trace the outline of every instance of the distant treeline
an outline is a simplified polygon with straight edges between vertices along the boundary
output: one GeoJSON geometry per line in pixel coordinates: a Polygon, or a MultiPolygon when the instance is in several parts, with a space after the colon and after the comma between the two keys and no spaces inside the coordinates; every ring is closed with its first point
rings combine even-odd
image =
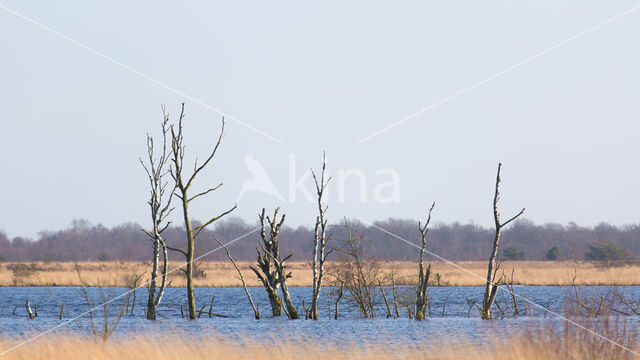
{"type": "MultiPolygon", "coordinates": [[[[9,239],[0,231],[0,261],[90,261],[109,260],[134,261],[149,261],[151,254],[151,243],[139,224],[129,223],[109,228],[82,220],[75,220],[67,230],[41,232],[37,240],[30,240],[19,237],[9,239]]],[[[592,245],[612,243],[627,251],[631,258],[640,259],[640,224],[619,227],[603,223],[593,227],[584,227],[571,223],[567,225],[554,224],[536,225],[527,219],[518,221],[502,233],[502,258],[534,260],[558,259],[583,260],[592,245]]],[[[456,223],[450,224],[434,224],[429,232],[427,249],[437,255],[450,260],[486,260],[491,250],[494,229],[472,224],[456,223]]],[[[418,245],[420,238],[417,221],[409,220],[389,219],[370,226],[355,221],[349,222],[353,236],[362,236],[366,241],[366,252],[386,260],[417,260],[417,249],[399,238],[418,245]]],[[[233,242],[228,246],[236,260],[255,260],[257,255],[258,224],[248,223],[238,218],[231,218],[219,222],[213,230],[206,230],[200,235],[196,244],[196,254],[201,255],[208,253],[202,260],[228,260],[215,241],[213,236],[225,243],[233,242]]],[[[313,229],[300,226],[296,228],[284,227],[280,235],[281,253],[293,253],[292,261],[311,261],[313,229]]],[[[184,246],[184,229],[180,227],[171,227],[163,234],[169,245],[176,247],[184,246]]],[[[332,237],[338,239],[345,236],[344,224],[331,227],[332,237]]],[[[182,258],[170,252],[170,259],[183,260],[182,258]]],[[[428,255],[427,259],[436,259],[428,255]]]]}

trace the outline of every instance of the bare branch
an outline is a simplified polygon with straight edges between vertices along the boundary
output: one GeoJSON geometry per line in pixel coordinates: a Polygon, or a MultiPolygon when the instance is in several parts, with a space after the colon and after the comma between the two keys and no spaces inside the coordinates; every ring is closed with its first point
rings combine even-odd
{"type": "Polygon", "coordinates": [[[501,227],[504,227],[511,222],[523,214],[525,210],[525,208],[522,208],[522,209],[518,214],[511,218],[507,221],[502,224],[501,223],[501,227]]]}
{"type": "Polygon", "coordinates": [[[230,213],[237,208],[237,204],[235,204],[232,208],[215,217],[212,218],[208,221],[202,225],[198,226],[193,229],[195,232],[193,237],[196,238],[200,233],[203,230],[209,225],[218,220],[224,216],[230,213]]]}
{"type": "Polygon", "coordinates": [[[227,246],[214,237],[214,239],[219,245],[223,247],[225,251],[227,256],[237,271],[239,275],[240,280],[242,281],[243,287],[253,309],[254,313],[256,319],[260,319],[260,314],[247,288],[247,285],[244,277],[241,271],[236,262],[231,255],[229,250],[227,246]]]}
{"type": "Polygon", "coordinates": [[[148,237],[150,237],[152,241],[154,241],[152,240],[156,237],[155,236],[146,230],[145,229],[141,229],[141,231],[145,233],[148,237]]]}
{"type": "Polygon", "coordinates": [[[188,199],[188,202],[190,202],[200,196],[202,196],[208,194],[208,193],[216,190],[222,186],[224,184],[222,183],[221,183],[216,186],[198,194],[188,199]]]}
{"type": "MultiPolygon", "coordinates": [[[[224,133],[225,123],[224,116],[222,120],[221,130],[218,139],[214,148],[205,162],[201,165],[199,167],[196,167],[193,173],[189,179],[184,189],[189,189],[193,181],[197,175],[211,160],[214,156],[226,134],[224,133]]],[[[197,166],[197,161],[195,165],[197,166]]]]}
{"type": "Polygon", "coordinates": [[[159,230],[158,233],[160,234],[164,232],[171,224],[171,222],[167,222],[164,227],[159,230]]]}
{"type": "Polygon", "coordinates": [[[166,248],[169,250],[176,251],[183,254],[186,258],[188,253],[183,250],[179,248],[176,248],[166,245],[166,248]]]}

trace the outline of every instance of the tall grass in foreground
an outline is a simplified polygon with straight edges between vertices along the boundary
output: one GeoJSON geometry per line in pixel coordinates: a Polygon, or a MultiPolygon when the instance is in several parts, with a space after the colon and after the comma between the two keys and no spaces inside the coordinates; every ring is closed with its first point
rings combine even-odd
{"type": "MultiPolygon", "coordinates": [[[[262,359],[266,360],[315,359],[461,359],[531,360],[536,359],[637,359],[638,355],[590,333],[579,329],[567,323],[563,329],[542,328],[542,330],[532,327],[509,338],[500,340],[490,339],[480,346],[477,338],[473,343],[462,339],[452,339],[444,343],[423,345],[409,344],[405,347],[389,347],[383,342],[372,344],[337,345],[317,340],[304,339],[301,334],[300,340],[288,339],[260,343],[254,340],[228,341],[222,333],[211,333],[194,341],[185,334],[163,333],[115,338],[105,343],[97,342],[84,336],[58,334],[37,339],[5,354],[0,359],[116,359],[120,360],[133,359],[262,359]]],[[[607,338],[636,352],[640,352],[640,337],[637,331],[628,331],[625,319],[619,318],[585,324],[607,338]]],[[[0,354],[21,342],[17,339],[2,339],[0,343],[0,354]]]]}

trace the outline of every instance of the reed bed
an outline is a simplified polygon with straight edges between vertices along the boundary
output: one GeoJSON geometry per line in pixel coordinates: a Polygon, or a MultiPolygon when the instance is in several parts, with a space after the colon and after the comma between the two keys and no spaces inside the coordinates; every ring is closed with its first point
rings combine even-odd
{"type": "MultiPolygon", "coordinates": [[[[502,266],[509,278],[514,269],[514,285],[572,285],[574,276],[576,285],[614,285],[619,286],[640,285],[640,264],[631,264],[613,267],[602,267],[599,263],[559,261],[506,261],[502,266]]],[[[78,286],[82,285],[73,263],[51,263],[35,262],[36,270],[32,275],[16,277],[10,268],[16,263],[0,263],[0,286],[78,286]]],[[[127,278],[134,274],[143,274],[142,284],[148,279],[150,266],[146,263],[136,262],[78,262],[86,286],[127,286],[127,278]]],[[[472,261],[456,262],[463,270],[451,264],[437,261],[432,263],[432,280],[437,272],[440,277],[440,286],[474,286],[483,285],[486,277],[486,261],[472,261]]],[[[233,267],[229,262],[204,262],[199,266],[206,276],[195,279],[197,287],[215,287],[242,286],[233,267]]],[[[414,262],[381,262],[382,271],[389,273],[394,269],[396,281],[400,284],[416,284],[418,271],[414,262]]],[[[311,286],[312,282],[311,264],[304,262],[293,262],[288,265],[294,276],[288,281],[289,286],[311,286]]],[[[254,262],[238,262],[250,286],[261,286],[249,268],[254,262]]],[[[185,281],[179,269],[170,274],[171,287],[185,287],[185,281]]],[[[171,262],[170,269],[182,266],[181,262],[171,262]]]]}
{"type": "Polygon", "coordinates": [[[388,347],[384,343],[340,345],[326,343],[319,339],[290,339],[260,342],[250,339],[239,341],[225,340],[224,334],[212,333],[198,336],[197,341],[185,335],[171,332],[152,335],[136,335],[114,338],[104,343],[80,335],[58,334],[38,338],[26,344],[10,349],[21,343],[19,339],[0,339],[0,358],[21,360],[44,359],[117,359],[121,360],[134,359],[191,359],[257,359],[272,360],[309,359],[321,360],[330,359],[456,359],[535,360],[542,359],[549,360],[606,359],[610,360],[638,358],[640,350],[638,334],[629,332],[624,325],[607,323],[598,325],[598,332],[621,346],[615,344],[569,325],[564,329],[527,330],[506,339],[489,338],[480,345],[476,342],[467,342],[462,339],[452,339],[444,343],[434,343],[426,345],[409,344],[405,347],[388,347]]]}

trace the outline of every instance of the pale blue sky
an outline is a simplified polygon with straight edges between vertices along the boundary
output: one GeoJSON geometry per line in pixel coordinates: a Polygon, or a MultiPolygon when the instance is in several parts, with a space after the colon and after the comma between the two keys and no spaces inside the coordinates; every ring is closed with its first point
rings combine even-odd
{"type": "MultiPolygon", "coordinates": [[[[526,217],[537,223],[574,221],[581,225],[638,223],[640,196],[640,101],[640,10],[636,10],[359,145],[356,141],[591,28],[640,4],[636,1],[466,1],[424,2],[420,1],[230,2],[172,2],[88,1],[46,2],[0,0],[0,130],[3,159],[0,183],[0,228],[10,236],[35,236],[39,230],[58,230],[80,217],[109,227],[129,220],[148,225],[146,178],[137,158],[145,153],[145,132],[158,133],[163,103],[174,116],[181,101],[187,101],[186,141],[188,154],[204,156],[217,135],[221,116],[182,95],[161,86],[21,18],[5,7],[63,34],[240,121],[282,140],[281,144],[230,120],[227,129],[228,135],[218,157],[195,185],[200,190],[224,180],[223,188],[193,206],[192,217],[203,220],[233,205],[249,175],[244,161],[248,153],[263,166],[277,189],[288,199],[291,156],[295,157],[295,179],[300,178],[306,168],[319,168],[322,149],[327,151],[330,172],[359,168],[367,177],[367,202],[359,202],[360,189],[354,177],[345,184],[346,202],[337,201],[337,188],[329,193],[329,220],[336,223],[344,216],[374,220],[395,217],[421,219],[432,201],[437,202],[433,221],[470,221],[490,227],[493,184],[497,162],[503,161],[503,212],[505,216],[526,205],[526,217]],[[399,175],[399,201],[385,205],[372,201],[375,187],[390,178],[375,173],[390,168],[399,175]]],[[[282,206],[292,225],[312,225],[316,207],[298,194],[294,203],[254,191],[243,194],[236,215],[253,222],[260,208],[282,206]]]]}

